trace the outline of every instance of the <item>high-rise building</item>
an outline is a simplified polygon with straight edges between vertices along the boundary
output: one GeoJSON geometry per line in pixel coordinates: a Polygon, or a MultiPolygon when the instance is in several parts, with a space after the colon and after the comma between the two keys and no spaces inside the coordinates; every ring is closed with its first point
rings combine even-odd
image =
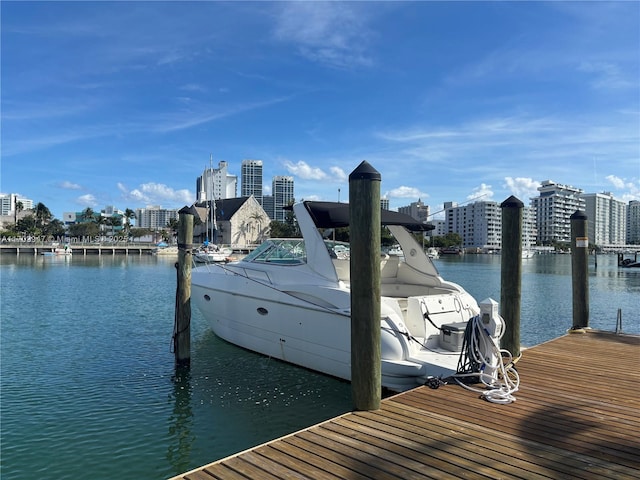
{"type": "Polygon", "coordinates": [[[136,209],[136,226],[141,228],[158,229],[166,228],[170,219],[178,219],[179,215],[177,209],[165,209],[160,206],[149,206],[142,209],[136,209]]]}
{"type": "Polygon", "coordinates": [[[388,198],[381,198],[380,202],[381,204],[381,208],[385,210],[389,210],[390,207],[389,200],[388,198]]]}
{"type": "Polygon", "coordinates": [[[406,214],[419,221],[424,223],[428,220],[429,214],[429,206],[424,204],[419,198],[418,202],[412,202],[410,205],[398,208],[398,212],[406,214]]]}
{"type": "Polygon", "coordinates": [[[0,194],[0,215],[5,216],[14,215],[17,203],[20,202],[22,205],[22,211],[30,210],[33,209],[33,200],[23,197],[17,194],[0,194]]]}
{"type": "Polygon", "coordinates": [[[627,244],[631,244],[640,245],[640,201],[636,200],[629,201],[627,212],[627,233],[626,231],[627,239],[626,237],[627,244]]]}
{"type": "Polygon", "coordinates": [[[488,201],[478,201],[468,205],[460,206],[452,202],[447,202],[444,204],[447,224],[447,229],[449,233],[457,233],[461,237],[463,244],[463,248],[476,248],[492,250],[501,248],[501,210],[498,202],[488,201]]]}
{"type": "Polygon", "coordinates": [[[295,198],[294,195],[294,180],[292,176],[275,176],[272,180],[273,213],[272,219],[283,222],[286,220],[286,211],[282,208],[293,202],[295,198]]]}
{"type": "Polygon", "coordinates": [[[626,244],[627,224],[627,206],[623,201],[615,200],[610,192],[597,193],[583,194],[582,197],[585,202],[585,213],[589,222],[587,223],[589,245],[622,245],[626,244]]]}
{"type": "Polygon", "coordinates": [[[241,197],[248,197],[253,195],[260,205],[262,205],[263,195],[263,162],[260,160],[251,160],[247,159],[242,161],[241,172],[241,197]]]}
{"type": "Polygon", "coordinates": [[[228,169],[228,163],[225,161],[220,161],[217,169],[210,167],[205,169],[202,175],[197,178],[196,185],[196,202],[198,203],[213,200],[232,198],[237,197],[237,176],[229,174],[228,169]]]}
{"type": "Polygon", "coordinates": [[[535,211],[536,218],[537,240],[540,244],[547,245],[555,242],[570,243],[571,239],[570,217],[578,210],[585,211],[585,201],[581,196],[582,190],[571,186],[559,184],[550,180],[545,180],[538,189],[540,195],[531,199],[531,204],[535,211]]]}

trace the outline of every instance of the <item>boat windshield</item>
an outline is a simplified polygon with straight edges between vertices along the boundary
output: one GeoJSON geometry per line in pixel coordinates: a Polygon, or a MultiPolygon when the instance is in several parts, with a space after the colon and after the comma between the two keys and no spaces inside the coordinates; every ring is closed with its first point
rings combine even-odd
{"type": "Polygon", "coordinates": [[[242,259],[243,262],[263,263],[273,263],[287,265],[296,265],[306,263],[306,251],[303,239],[270,239],[263,243],[252,252],[242,259]]]}

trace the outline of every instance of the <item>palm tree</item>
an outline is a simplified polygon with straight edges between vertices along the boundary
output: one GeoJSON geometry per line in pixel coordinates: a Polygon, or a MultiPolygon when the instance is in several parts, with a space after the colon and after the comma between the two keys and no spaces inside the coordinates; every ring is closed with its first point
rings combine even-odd
{"type": "Polygon", "coordinates": [[[53,217],[47,206],[40,202],[35,206],[35,215],[37,222],[38,227],[43,230],[45,226],[53,217]]]}
{"type": "Polygon", "coordinates": [[[89,207],[88,207],[83,210],[81,215],[83,220],[86,222],[93,222],[95,221],[93,208],[89,207]]]}
{"type": "Polygon", "coordinates": [[[113,237],[115,234],[115,228],[121,226],[122,226],[122,216],[118,215],[119,214],[114,214],[114,215],[106,219],[105,223],[110,226],[111,226],[111,233],[113,237]]]}
{"type": "Polygon", "coordinates": [[[125,230],[128,237],[131,228],[130,221],[130,219],[135,218],[135,212],[128,208],[125,211],[124,215],[125,219],[125,230]]]}
{"type": "Polygon", "coordinates": [[[103,229],[103,227],[105,224],[106,218],[104,217],[100,214],[98,214],[94,219],[95,222],[98,226],[100,232],[102,233],[103,229]]]}

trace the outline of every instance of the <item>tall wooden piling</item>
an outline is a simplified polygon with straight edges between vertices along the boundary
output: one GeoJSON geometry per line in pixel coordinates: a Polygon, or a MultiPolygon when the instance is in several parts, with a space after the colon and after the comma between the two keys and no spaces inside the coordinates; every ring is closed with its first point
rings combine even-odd
{"type": "Polygon", "coordinates": [[[501,266],[501,284],[500,307],[501,315],[505,321],[505,332],[501,342],[501,347],[510,351],[516,359],[520,354],[520,327],[521,293],[522,247],[523,202],[514,196],[511,196],[501,204],[502,214],[502,243],[501,266]]]}
{"type": "Polygon", "coordinates": [[[573,324],[571,331],[579,331],[589,326],[589,295],[588,272],[588,241],[587,228],[588,220],[587,216],[584,212],[577,210],[570,218],[571,229],[572,277],[573,324]]]}
{"type": "Polygon", "coordinates": [[[177,282],[175,312],[175,321],[173,339],[176,366],[190,366],[190,332],[191,310],[190,302],[191,292],[191,278],[193,229],[194,217],[197,213],[193,207],[183,207],[179,212],[178,237],[178,260],[176,264],[177,272],[177,282]]]}
{"type": "Polygon", "coordinates": [[[381,396],[381,357],[380,294],[381,218],[380,191],[381,175],[368,162],[364,161],[349,175],[350,254],[351,284],[351,376],[354,410],[375,410],[380,408],[381,396]]]}

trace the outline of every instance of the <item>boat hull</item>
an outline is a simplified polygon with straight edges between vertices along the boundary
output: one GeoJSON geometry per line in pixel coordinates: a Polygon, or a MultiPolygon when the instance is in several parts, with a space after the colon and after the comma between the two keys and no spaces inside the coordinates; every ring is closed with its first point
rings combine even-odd
{"type": "MultiPolygon", "coordinates": [[[[277,288],[242,275],[234,274],[224,266],[212,265],[195,269],[192,273],[192,300],[215,334],[226,341],[255,352],[345,380],[351,380],[351,348],[350,293],[347,288],[328,285],[324,286],[299,284],[277,288]]],[[[396,333],[406,329],[401,318],[386,304],[395,300],[383,298],[381,325],[381,364],[382,386],[395,391],[403,391],[424,383],[428,376],[448,376],[455,373],[460,352],[444,351],[438,344],[437,338],[430,339],[429,349],[409,344],[408,335],[396,333]]],[[[259,272],[252,272],[252,276],[259,277],[259,272]]]]}
{"type": "MultiPolygon", "coordinates": [[[[197,281],[197,273],[193,272],[192,299],[216,335],[229,342],[247,349],[288,362],[344,379],[350,378],[350,335],[345,335],[345,325],[349,325],[349,314],[340,312],[341,308],[327,303],[323,306],[315,305],[291,295],[237,276],[217,276],[216,288],[204,286],[197,281]],[[251,295],[231,293],[251,291],[251,295]]],[[[336,292],[324,291],[330,296],[341,296],[336,292]]],[[[303,295],[304,289],[298,288],[295,295],[303,295]]]]}

